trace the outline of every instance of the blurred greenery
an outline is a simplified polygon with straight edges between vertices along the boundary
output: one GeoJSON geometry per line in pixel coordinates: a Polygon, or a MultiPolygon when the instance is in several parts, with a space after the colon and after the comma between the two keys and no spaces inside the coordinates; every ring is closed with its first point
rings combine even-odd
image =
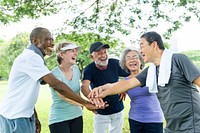
{"type": "MultiPolygon", "coordinates": [[[[42,86],[41,86],[38,100],[36,104],[36,108],[38,115],[39,118],[42,125],[42,129],[41,133],[49,133],[48,122],[48,116],[52,100],[51,99],[51,95],[50,90],[48,86],[49,85],[44,85],[42,86]]],[[[83,109],[84,113],[83,115],[84,121],[84,133],[92,133],[93,131],[93,112],[89,111],[85,108],[83,109]]],[[[128,111],[130,106],[129,105],[129,101],[130,101],[128,97],[127,96],[125,103],[124,101],[125,109],[124,113],[125,117],[124,122],[123,133],[129,133],[128,116],[128,111]]],[[[1,103],[1,102],[5,93],[6,93],[7,85],[7,81],[0,81],[0,105],[1,103]]]]}
{"type": "MultiPolygon", "coordinates": [[[[89,53],[89,48],[91,44],[97,41],[101,41],[103,43],[109,44],[110,46],[109,52],[110,56],[115,57],[119,57],[125,45],[121,40],[112,38],[113,37],[106,36],[102,37],[97,34],[92,33],[80,34],[74,32],[70,34],[60,33],[55,39],[55,45],[62,42],[70,42],[75,43],[80,46],[82,48],[78,55],[77,62],[77,64],[81,72],[82,72],[86,65],[90,63],[91,61],[89,53]]],[[[9,74],[10,70],[15,58],[30,44],[29,38],[29,34],[27,33],[19,33],[8,42],[6,42],[2,40],[0,40],[0,51],[1,49],[0,56],[0,80],[8,79],[9,74]],[[6,45],[1,45],[4,44],[6,45]]],[[[54,53],[52,54],[54,55],[45,57],[46,63],[47,61],[47,66],[50,70],[57,66],[58,64],[56,60],[56,54],[54,53]]]]}
{"type": "Polygon", "coordinates": [[[183,52],[183,54],[187,55],[198,68],[200,69],[200,50],[189,50],[191,51],[187,51],[183,52]]]}
{"type": "Polygon", "coordinates": [[[61,31],[72,30],[81,33],[85,32],[97,33],[103,35],[113,35],[117,33],[124,35],[130,34],[135,31],[141,34],[146,31],[155,27],[161,26],[165,33],[163,36],[166,39],[170,37],[172,33],[176,31],[182,26],[184,22],[189,22],[191,18],[196,19],[200,22],[200,12],[199,8],[200,4],[199,0],[176,0],[178,1],[170,0],[123,0],[125,1],[117,0],[93,0],[95,1],[87,0],[22,0],[1,0],[0,4],[1,8],[0,13],[0,24],[4,25],[8,24],[12,22],[18,22],[25,18],[37,19],[43,16],[52,16],[58,14],[62,14],[63,24],[58,30],[58,32],[61,31]]]}
{"type": "MultiPolygon", "coordinates": [[[[125,45],[121,40],[117,39],[107,36],[101,37],[97,34],[91,33],[82,34],[78,34],[74,32],[70,33],[72,34],[68,34],[62,33],[57,36],[55,40],[55,45],[56,45],[61,42],[70,42],[75,43],[80,46],[81,46],[82,50],[79,52],[77,61],[77,65],[78,65],[81,72],[82,72],[86,65],[90,63],[91,61],[89,54],[89,47],[92,43],[96,41],[100,41],[102,42],[110,45],[109,54],[110,57],[119,58],[121,53],[125,46],[125,45]]],[[[28,33],[19,33],[9,41],[0,40],[0,51],[1,49],[0,56],[0,80],[7,80],[14,60],[30,43],[28,35],[28,33]]],[[[199,69],[200,67],[200,50],[193,50],[189,51],[183,52],[183,54],[187,55],[194,63],[199,69]]],[[[47,63],[47,65],[50,70],[53,68],[57,65],[56,57],[55,53],[52,54],[54,55],[45,57],[45,59],[47,63]]],[[[169,49],[169,44],[165,43],[165,47],[169,49]]]]}

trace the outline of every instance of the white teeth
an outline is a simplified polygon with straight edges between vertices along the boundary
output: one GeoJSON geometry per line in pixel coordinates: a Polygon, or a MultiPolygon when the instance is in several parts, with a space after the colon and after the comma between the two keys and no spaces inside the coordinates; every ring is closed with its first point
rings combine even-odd
{"type": "Polygon", "coordinates": [[[129,63],[130,66],[137,66],[137,63],[129,63]]]}

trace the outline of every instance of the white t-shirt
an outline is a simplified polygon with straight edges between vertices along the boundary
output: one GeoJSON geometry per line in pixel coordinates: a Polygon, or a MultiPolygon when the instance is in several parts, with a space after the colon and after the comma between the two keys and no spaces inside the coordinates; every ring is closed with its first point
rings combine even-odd
{"type": "Polygon", "coordinates": [[[45,67],[44,62],[42,58],[32,50],[26,49],[16,58],[13,64],[9,77],[8,85],[8,89],[6,94],[0,107],[0,114],[5,117],[9,119],[13,119],[23,117],[30,117],[33,115],[34,111],[34,106],[38,98],[39,91],[40,85],[39,79],[43,77],[45,75],[49,74],[50,72],[46,66],[45,67]]]}

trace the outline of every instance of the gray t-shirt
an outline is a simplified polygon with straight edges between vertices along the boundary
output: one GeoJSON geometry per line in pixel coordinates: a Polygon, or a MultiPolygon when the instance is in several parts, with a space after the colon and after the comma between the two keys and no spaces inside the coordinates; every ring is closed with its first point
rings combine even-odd
{"type": "MultiPolygon", "coordinates": [[[[173,54],[172,59],[171,75],[170,76],[169,83],[165,86],[164,87],[158,86],[158,91],[157,95],[161,105],[161,107],[164,113],[165,118],[167,122],[165,133],[200,133],[200,96],[198,91],[196,87],[192,82],[199,76],[200,76],[200,71],[188,58],[188,57],[182,54],[173,54]]],[[[148,67],[143,72],[136,77],[141,83],[144,87],[145,86],[148,67]]],[[[158,76],[159,70],[159,66],[156,67],[157,73],[157,78],[158,76]]]]}

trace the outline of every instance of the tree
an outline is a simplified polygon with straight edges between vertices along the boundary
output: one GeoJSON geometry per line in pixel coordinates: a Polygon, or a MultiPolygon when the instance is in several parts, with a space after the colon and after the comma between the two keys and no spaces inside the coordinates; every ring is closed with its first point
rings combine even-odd
{"type": "Polygon", "coordinates": [[[70,4],[70,9],[78,14],[71,20],[73,21],[67,20],[67,24],[71,24],[77,30],[81,31],[86,29],[96,33],[96,31],[101,32],[108,34],[113,34],[117,32],[129,35],[132,31],[136,31],[141,33],[159,25],[160,22],[164,22],[165,24],[162,28],[166,27],[165,30],[166,32],[164,36],[165,38],[169,38],[172,33],[181,27],[183,21],[189,22],[192,16],[196,16],[200,22],[200,11],[197,9],[200,5],[200,0],[180,0],[178,1],[170,0],[116,0],[109,1],[103,0],[87,1],[83,0],[81,4],[79,3],[70,4]]]}
{"type": "MultiPolygon", "coordinates": [[[[117,59],[120,55],[122,49],[125,47],[125,44],[118,39],[110,38],[112,37],[108,36],[102,37],[97,34],[90,33],[82,34],[78,34],[75,32],[70,33],[72,34],[68,34],[62,33],[57,36],[55,43],[66,42],[70,42],[75,43],[82,48],[78,56],[77,63],[82,74],[84,67],[89,64],[91,61],[90,57],[89,48],[91,44],[97,41],[101,41],[102,42],[110,45],[109,53],[111,57],[116,57],[117,59]],[[119,48],[120,47],[121,50],[120,51],[119,48]]],[[[48,68],[52,69],[53,68],[57,65],[55,52],[52,56],[46,58],[48,68]]]]}
{"type": "MultiPolygon", "coordinates": [[[[110,45],[112,47],[109,51],[110,54],[115,57],[119,57],[121,51],[118,48],[119,45],[122,50],[124,47],[124,45],[120,40],[111,38],[112,37],[107,36],[103,38],[96,34],[91,33],[83,34],[77,34],[74,32],[71,34],[60,33],[57,37],[55,41],[55,45],[60,42],[66,41],[69,42],[75,43],[80,46],[81,46],[82,50],[79,54],[77,61],[77,64],[82,72],[85,66],[91,62],[91,60],[89,56],[89,50],[90,44],[91,44],[96,41],[101,41],[110,45]]],[[[16,57],[30,44],[29,35],[28,33],[19,33],[9,42],[5,42],[1,39],[0,42],[2,42],[0,46],[2,52],[0,54],[0,63],[1,61],[0,68],[0,79],[8,79],[8,76],[13,63],[16,57]]],[[[51,56],[44,57],[47,63],[47,67],[50,69],[54,69],[53,68],[58,65],[56,60],[56,56],[55,53],[51,56]]]]}
{"type": "MultiPolygon", "coordinates": [[[[59,12],[63,13],[65,20],[63,27],[57,31],[59,35],[57,39],[62,38],[73,41],[82,46],[83,46],[83,50],[79,57],[79,66],[81,70],[85,65],[82,61],[85,61],[86,64],[88,63],[88,44],[92,43],[96,40],[103,41],[110,44],[118,44],[112,46],[112,48],[116,47],[117,51],[121,51],[117,49],[119,49],[123,43],[119,42],[118,38],[122,35],[132,35],[133,39],[132,42],[137,41],[139,35],[148,30],[154,27],[161,27],[165,31],[164,38],[169,39],[172,33],[181,27],[183,22],[189,22],[192,17],[196,17],[200,22],[200,11],[198,7],[200,7],[200,0],[181,0],[177,1],[171,0],[19,0],[0,0],[0,24],[7,24],[11,22],[16,22],[21,20],[22,18],[27,17],[34,19],[36,19],[42,16],[46,16],[58,13],[59,12]],[[113,40],[113,36],[118,39],[113,40]],[[136,37],[133,33],[137,33],[136,37]]],[[[11,60],[7,59],[4,54],[5,61],[3,65],[12,64],[11,60]]],[[[16,45],[12,45],[12,49],[16,45]]],[[[7,51],[7,55],[10,53],[7,51]]],[[[49,61],[50,59],[53,57],[49,57],[49,61]]]]}
{"type": "Polygon", "coordinates": [[[200,22],[200,11],[198,7],[200,7],[200,0],[176,0],[178,1],[170,0],[33,0],[35,1],[27,0],[4,0],[0,2],[1,7],[0,14],[0,20],[3,24],[7,24],[11,21],[18,21],[25,16],[32,18],[37,18],[43,15],[47,16],[48,15],[55,14],[59,11],[63,12],[66,19],[63,30],[69,29],[69,25],[73,26],[73,30],[79,32],[89,32],[102,35],[109,36],[113,34],[119,33],[127,35],[135,31],[140,33],[155,27],[159,26],[163,28],[165,32],[164,37],[169,38],[172,33],[181,27],[182,23],[190,21],[192,17],[196,17],[200,22]],[[164,23],[164,25],[160,25],[160,22],[164,23]]]}
{"type": "Polygon", "coordinates": [[[56,14],[56,12],[60,9],[56,7],[61,3],[54,2],[53,0],[1,0],[0,3],[0,24],[7,24],[11,22],[17,22],[19,21],[26,16],[33,19],[39,18],[41,16],[46,16],[52,14],[56,14]]]}
{"type": "Polygon", "coordinates": [[[8,76],[11,69],[11,67],[15,58],[28,46],[29,42],[28,33],[20,33],[18,34],[12,39],[8,45],[4,45],[6,46],[1,50],[0,59],[1,64],[0,65],[0,78],[8,79],[8,76]]]}

